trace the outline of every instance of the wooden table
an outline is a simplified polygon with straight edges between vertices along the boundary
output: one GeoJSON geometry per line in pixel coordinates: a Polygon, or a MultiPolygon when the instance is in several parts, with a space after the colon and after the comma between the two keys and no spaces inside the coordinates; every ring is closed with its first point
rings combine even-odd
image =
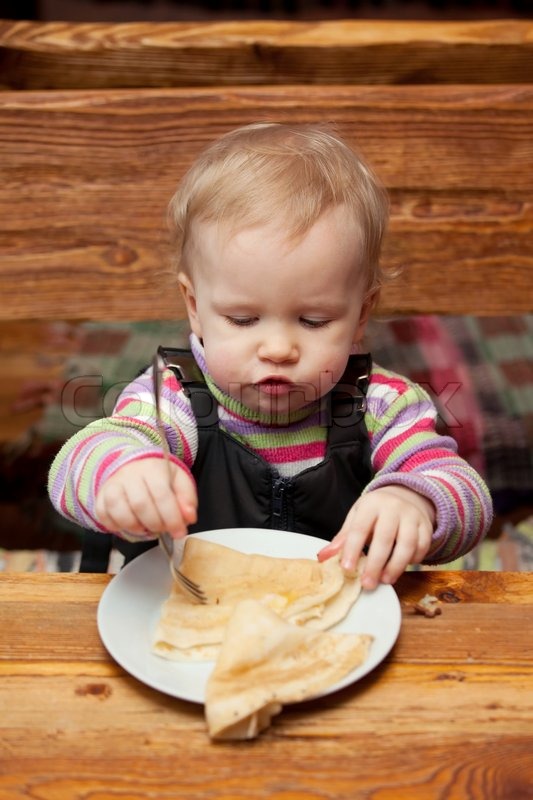
{"type": "Polygon", "coordinates": [[[96,606],[109,577],[92,575],[0,575],[0,800],[26,797],[42,800],[169,798],[175,797],[226,800],[327,800],[331,798],[367,798],[373,800],[463,800],[522,800],[533,797],[533,646],[533,578],[530,574],[438,572],[405,574],[396,587],[403,606],[403,622],[400,637],[389,658],[365,679],[333,696],[285,709],[267,732],[253,742],[212,744],[207,736],[201,707],[165,696],[137,682],[111,660],[100,642],[96,626],[96,606]],[[442,600],[442,615],[430,619],[411,612],[409,605],[429,592],[442,600]]]}

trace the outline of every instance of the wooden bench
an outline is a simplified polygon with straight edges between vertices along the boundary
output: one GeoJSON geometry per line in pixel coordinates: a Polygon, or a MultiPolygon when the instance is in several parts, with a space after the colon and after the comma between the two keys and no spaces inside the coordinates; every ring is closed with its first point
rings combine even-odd
{"type": "MultiPolygon", "coordinates": [[[[495,316],[524,314],[532,310],[533,214],[533,23],[508,20],[478,23],[374,22],[370,21],[117,24],[0,22],[0,337],[7,367],[2,398],[6,409],[12,389],[20,386],[29,372],[40,377],[59,374],[59,363],[76,345],[61,339],[49,345],[48,362],[40,346],[53,322],[174,319],[184,317],[183,305],[167,283],[166,205],[180,177],[198,152],[210,141],[236,126],[258,120],[330,122],[371,161],[391,194],[392,218],[383,260],[406,269],[401,279],[384,292],[379,312],[385,316],[420,314],[495,316]]],[[[0,437],[11,438],[32,418],[30,413],[14,418],[5,414],[0,437]]]]}

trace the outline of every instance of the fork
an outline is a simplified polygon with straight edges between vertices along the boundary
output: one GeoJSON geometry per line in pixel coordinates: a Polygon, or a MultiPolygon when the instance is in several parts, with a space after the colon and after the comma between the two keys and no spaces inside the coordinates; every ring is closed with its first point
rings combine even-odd
{"type": "MultiPolygon", "coordinates": [[[[181,585],[184,590],[201,603],[207,603],[207,598],[201,587],[181,572],[179,568],[183,556],[185,541],[181,540],[176,547],[176,543],[168,532],[159,532],[159,543],[168,560],[172,577],[181,585]]],[[[162,448],[167,469],[167,475],[170,486],[172,477],[169,446],[166,437],[160,410],[161,382],[161,375],[165,368],[165,364],[160,354],[156,353],[152,361],[153,375],[153,389],[156,413],[156,424],[161,440],[162,448]]]]}
{"type": "MultiPolygon", "coordinates": [[[[175,581],[179,582],[182,587],[191,595],[202,604],[207,603],[207,598],[199,585],[184,575],[174,563],[178,556],[179,552],[179,544],[178,547],[178,552],[176,552],[175,541],[166,531],[159,534],[159,544],[166,555],[169,563],[171,573],[175,581]]],[[[181,548],[183,550],[184,544],[182,539],[181,548]]],[[[180,555],[178,563],[182,560],[180,555]]]]}

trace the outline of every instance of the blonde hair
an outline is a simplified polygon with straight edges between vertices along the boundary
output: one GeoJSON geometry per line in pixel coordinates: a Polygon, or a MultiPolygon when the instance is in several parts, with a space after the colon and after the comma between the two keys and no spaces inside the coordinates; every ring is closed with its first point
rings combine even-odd
{"type": "Polygon", "coordinates": [[[210,145],[197,159],[186,174],[169,204],[169,219],[176,270],[190,271],[187,256],[193,222],[216,222],[234,231],[279,220],[290,238],[302,237],[327,209],[343,204],[353,218],[355,227],[360,238],[360,267],[367,276],[367,294],[377,293],[383,282],[384,275],[379,263],[381,246],[388,218],[388,199],[384,189],[368,165],[331,128],[324,126],[256,123],[233,130],[210,145]]]}

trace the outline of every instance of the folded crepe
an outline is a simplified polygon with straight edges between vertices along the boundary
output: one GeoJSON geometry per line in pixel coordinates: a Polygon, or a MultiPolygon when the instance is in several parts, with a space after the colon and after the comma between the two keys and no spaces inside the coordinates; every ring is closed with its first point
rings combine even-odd
{"type": "Polygon", "coordinates": [[[193,537],[187,540],[180,571],[201,586],[207,596],[207,604],[199,604],[175,583],[168,599],[163,604],[153,643],[153,651],[163,657],[179,661],[216,659],[227,624],[237,604],[244,599],[255,599],[291,623],[317,629],[328,629],[345,617],[361,591],[359,575],[345,576],[337,557],[321,563],[311,559],[276,558],[254,554],[246,554],[221,545],[193,537]]]}
{"type": "Polygon", "coordinates": [[[291,624],[256,600],[244,600],[237,605],[228,623],[215,667],[208,680],[206,691],[205,713],[210,737],[216,739],[251,739],[269,725],[272,717],[280,712],[283,704],[306,700],[323,693],[366,660],[372,640],[370,635],[318,631],[291,624]]]}

